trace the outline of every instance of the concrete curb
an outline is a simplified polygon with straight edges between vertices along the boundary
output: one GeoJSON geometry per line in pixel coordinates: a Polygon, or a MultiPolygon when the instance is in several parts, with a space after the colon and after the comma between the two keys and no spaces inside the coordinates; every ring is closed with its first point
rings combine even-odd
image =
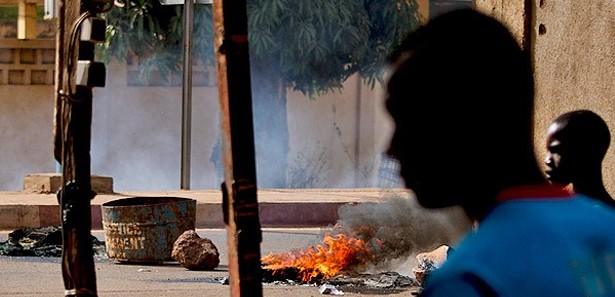
{"type": "MultiPolygon", "coordinates": [[[[386,195],[394,194],[407,195],[406,191],[401,189],[311,189],[285,190],[259,190],[257,194],[261,226],[267,228],[281,227],[285,228],[322,227],[336,223],[338,216],[338,210],[342,205],[360,203],[373,203],[381,201],[386,195]]],[[[13,230],[18,228],[31,227],[57,226],[61,224],[61,218],[60,209],[55,194],[36,194],[20,192],[0,192],[0,230],[13,230]]],[[[189,191],[179,191],[141,192],[131,192],[97,195],[91,202],[92,230],[102,230],[102,222],[101,207],[106,202],[118,199],[141,196],[154,197],[183,197],[197,200],[196,228],[224,228],[221,203],[222,195],[220,191],[215,190],[189,191]]]]}

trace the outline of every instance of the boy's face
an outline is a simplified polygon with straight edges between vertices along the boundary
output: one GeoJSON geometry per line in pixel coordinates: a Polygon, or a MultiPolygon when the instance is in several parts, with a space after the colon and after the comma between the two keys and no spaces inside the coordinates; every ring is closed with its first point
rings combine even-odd
{"type": "Polygon", "coordinates": [[[548,127],[546,144],[547,154],[545,161],[547,168],[545,172],[548,179],[553,183],[558,183],[566,185],[571,183],[571,162],[568,147],[566,140],[561,138],[559,133],[564,127],[558,123],[553,123],[548,127]]]}

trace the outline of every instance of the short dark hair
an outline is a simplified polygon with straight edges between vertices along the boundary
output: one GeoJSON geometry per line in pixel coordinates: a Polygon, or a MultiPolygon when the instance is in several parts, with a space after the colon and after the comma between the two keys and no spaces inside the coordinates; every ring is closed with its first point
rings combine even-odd
{"type": "Polygon", "coordinates": [[[407,104],[422,106],[423,110],[431,110],[440,117],[458,117],[462,123],[481,125],[497,123],[497,129],[506,137],[498,137],[513,149],[517,149],[521,145],[533,151],[534,109],[534,84],[532,64],[528,53],[523,50],[506,26],[497,20],[473,9],[460,9],[437,16],[415,31],[411,32],[388,57],[388,61],[396,67],[395,74],[389,79],[388,92],[402,95],[388,103],[390,113],[409,111],[407,104]],[[434,86],[429,89],[430,100],[411,100],[414,90],[408,88],[408,81],[415,79],[428,81],[434,86]],[[480,113],[480,117],[474,118],[470,115],[475,112],[480,113]]]}
{"type": "Polygon", "coordinates": [[[607,123],[596,113],[590,110],[585,109],[581,109],[564,113],[557,117],[553,122],[560,124],[562,128],[554,134],[556,137],[566,140],[566,145],[570,147],[573,151],[583,152],[585,158],[597,158],[602,161],[607,152],[610,145],[611,135],[607,123]]]}

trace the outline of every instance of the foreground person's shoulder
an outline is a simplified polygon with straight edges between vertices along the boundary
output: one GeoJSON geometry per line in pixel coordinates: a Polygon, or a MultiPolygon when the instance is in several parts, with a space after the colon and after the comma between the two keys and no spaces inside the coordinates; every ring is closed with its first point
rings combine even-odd
{"type": "Polygon", "coordinates": [[[442,278],[428,283],[428,284],[420,294],[419,297],[449,297],[453,296],[476,297],[494,297],[499,296],[485,281],[473,274],[468,273],[457,276],[442,278]]]}

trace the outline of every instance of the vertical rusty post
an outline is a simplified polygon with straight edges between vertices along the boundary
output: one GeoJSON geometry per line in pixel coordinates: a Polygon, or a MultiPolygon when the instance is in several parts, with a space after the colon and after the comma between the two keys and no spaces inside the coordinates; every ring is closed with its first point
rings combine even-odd
{"type": "MultiPolygon", "coordinates": [[[[77,60],[94,61],[94,46],[92,42],[80,40],[79,29],[81,24],[86,18],[94,15],[108,0],[58,0],[58,32],[56,44],[55,105],[54,129],[54,156],[62,166],[62,189],[57,193],[61,211],[63,248],[62,252],[61,267],[66,296],[97,296],[97,287],[91,237],[91,208],[90,201],[96,194],[91,189],[90,153],[92,112],[92,87],[79,85],[76,81],[77,60]]],[[[96,75],[104,77],[104,69],[99,69],[96,75]]]]}
{"type": "Polygon", "coordinates": [[[221,125],[223,138],[222,147],[222,154],[224,166],[224,181],[222,185],[224,218],[227,228],[229,267],[229,278],[232,296],[244,296],[257,297],[262,296],[261,265],[260,260],[260,245],[262,238],[258,209],[253,124],[247,21],[246,0],[213,1],[216,55],[218,63],[218,75],[219,97],[221,109],[221,125]]]}

